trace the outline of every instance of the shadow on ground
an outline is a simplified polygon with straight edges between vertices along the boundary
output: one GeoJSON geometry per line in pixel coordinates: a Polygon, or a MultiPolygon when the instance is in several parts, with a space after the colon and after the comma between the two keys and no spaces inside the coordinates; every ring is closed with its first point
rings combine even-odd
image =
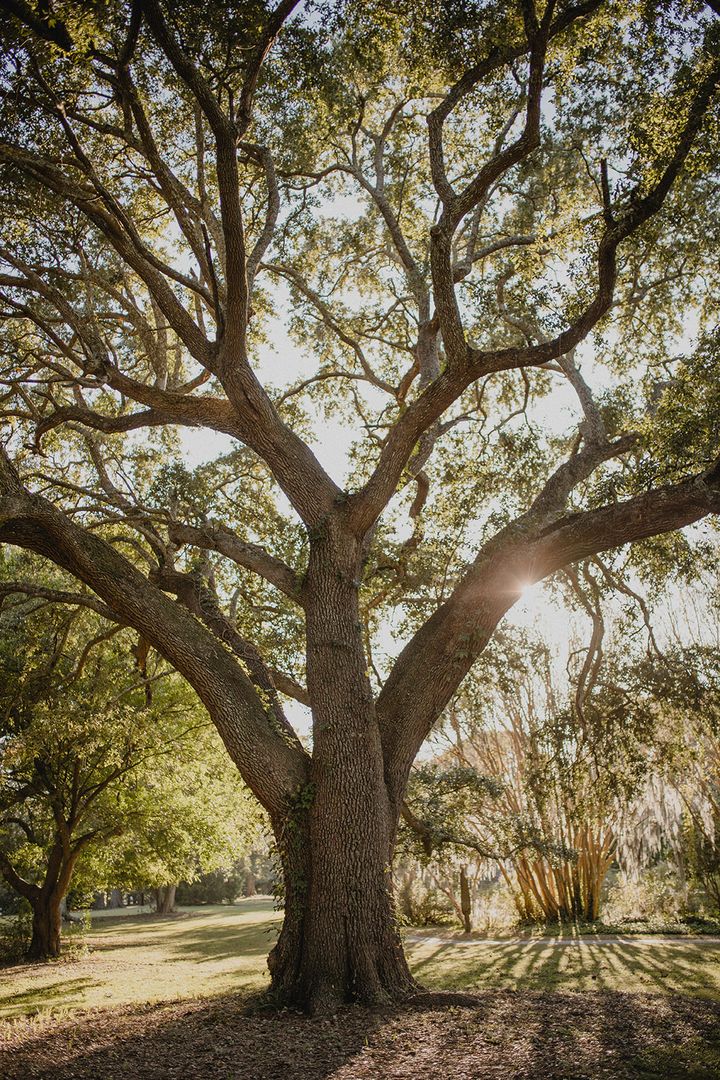
{"type": "Polygon", "coordinates": [[[489,946],[480,943],[466,946],[448,942],[432,946],[414,942],[406,947],[413,973],[421,982],[450,989],[469,990],[511,987],[520,990],[561,990],[569,988],[586,990],[615,989],[677,993],[716,998],[720,997],[720,943],[703,943],[701,938],[687,943],[655,941],[642,944],[619,940],[601,944],[585,938],[561,944],[541,940],[489,946]]]}
{"type": "Polygon", "coordinates": [[[328,1020],[311,1019],[291,1012],[245,1014],[244,999],[235,995],[200,1001],[87,1012],[40,1028],[25,1020],[8,1029],[0,1074],[4,1080],[98,1080],[192,1078],[196,1080],[403,1080],[449,1076],[455,1080],[583,1078],[717,1078],[720,1071],[720,1002],[653,994],[486,991],[460,1004],[425,1003],[389,1009],[351,1008],[328,1020]]]}

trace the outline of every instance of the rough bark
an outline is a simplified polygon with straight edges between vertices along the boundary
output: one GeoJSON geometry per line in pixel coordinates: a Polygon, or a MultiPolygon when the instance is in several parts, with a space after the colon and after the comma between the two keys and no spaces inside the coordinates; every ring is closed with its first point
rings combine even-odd
{"type": "Polygon", "coordinates": [[[169,884],[156,889],[156,910],[158,914],[171,914],[175,909],[175,904],[176,884],[169,884]]]}
{"type": "Polygon", "coordinates": [[[362,642],[358,604],[361,551],[358,544],[329,522],[323,535],[313,542],[306,582],[308,687],[313,705],[314,751],[310,785],[302,792],[284,830],[287,898],[286,926],[271,967],[275,989],[308,1002],[313,1012],[331,1011],[347,1000],[377,1003],[400,998],[414,987],[401,947],[391,895],[390,858],[396,822],[385,787],[382,748],[362,642]]]}
{"type": "MultiPolygon", "coordinates": [[[[316,1014],[333,1013],[339,1006],[353,1001],[380,1004],[403,999],[416,988],[405,959],[397,927],[385,844],[387,839],[379,828],[368,828],[368,815],[358,822],[351,817],[340,824],[328,809],[299,804],[292,812],[281,834],[284,889],[284,919],[280,936],[267,961],[271,974],[271,995],[278,1004],[301,1006],[316,1014]]],[[[336,788],[328,775],[317,779],[319,791],[336,788]]]]}
{"type": "Polygon", "coordinates": [[[28,958],[35,959],[57,958],[60,954],[61,948],[60,934],[61,930],[61,922],[60,897],[56,894],[51,894],[47,896],[40,896],[33,904],[32,938],[28,951],[28,958]]]}

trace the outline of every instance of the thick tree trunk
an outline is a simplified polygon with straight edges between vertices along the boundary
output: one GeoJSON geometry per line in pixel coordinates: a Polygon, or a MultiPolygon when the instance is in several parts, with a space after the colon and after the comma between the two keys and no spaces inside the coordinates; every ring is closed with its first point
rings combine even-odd
{"type": "Polygon", "coordinates": [[[416,989],[403,952],[394,911],[385,837],[379,828],[368,828],[368,815],[357,815],[358,803],[350,804],[341,821],[335,812],[321,811],[315,804],[309,809],[299,806],[293,810],[281,834],[280,846],[283,854],[285,916],[281,934],[268,960],[272,978],[271,993],[278,1003],[298,1005],[316,1014],[332,1012],[346,1002],[385,1003],[406,997],[416,989]]]}
{"type": "Polygon", "coordinates": [[[245,880],[244,893],[245,897],[251,897],[255,896],[257,892],[255,875],[250,871],[246,872],[245,880]]]}
{"type": "Polygon", "coordinates": [[[59,957],[61,949],[61,897],[58,893],[42,894],[31,902],[33,911],[32,937],[27,956],[31,959],[45,959],[59,957]]]}
{"type": "Polygon", "coordinates": [[[397,822],[386,791],[381,745],[362,642],[357,599],[360,554],[342,539],[325,537],[313,544],[307,578],[308,590],[307,627],[308,685],[313,709],[314,739],[311,783],[301,791],[276,833],[284,865],[286,908],[284,928],[269,961],[275,995],[299,1003],[316,1013],[332,1011],[349,1000],[377,1003],[400,999],[416,988],[402,951],[391,894],[390,857],[397,822]]]}
{"type": "Polygon", "coordinates": [[[176,884],[160,886],[156,891],[156,910],[158,914],[169,914],[173,912],[175,907],[176,884]]]}

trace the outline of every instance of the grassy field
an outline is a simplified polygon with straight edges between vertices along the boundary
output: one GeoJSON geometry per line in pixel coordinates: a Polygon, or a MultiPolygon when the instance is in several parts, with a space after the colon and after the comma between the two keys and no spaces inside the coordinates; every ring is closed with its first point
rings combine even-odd
{"type": "MultiPolygon", "coordinates": [[[[0,970],[0,1018],[66,1013],[79,1008],[102,1007],[199,998],[261,990],[267,983],[266,955],[274,942],[280,920],[269,899],[259,898],[232,905],[186,909],[171,917],[135,916],[97,918],[88,937],[88,954],[47,964],[22,964],[0,970]]],[[[588,937],[560,945],[555,938],[523,941],[458,943],[450,939],[410,934],[407,950],[414,973],[423,984],[434,989],[564,991],[622,990],[630,992],[677,993],[720,1000],[720,943],[707,940],[673,939],[598,941],[588,937]]]]}

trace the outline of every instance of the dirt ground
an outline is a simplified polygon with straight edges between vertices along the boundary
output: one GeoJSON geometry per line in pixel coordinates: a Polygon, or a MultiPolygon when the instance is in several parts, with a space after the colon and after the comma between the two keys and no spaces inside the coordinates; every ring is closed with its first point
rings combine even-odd
{"type": "Polygon", "coordinates": [[[7,1023],[0,1038],[0,1077],[4,1080],[282,1080],[436,1080],[509,1080],[531,1078],[578,1080],[597,1077],[648,1078],[688,1077],[715,1080],[720,1076],[720,1003],[677,995],[631,994],[607,991],[572,993],[489,990],[472,997],[436,994],[418,1003],[390,1009],[347,1008],[329,1020],[310,1019],[292,1012],[247,1011],[247,997],[232,995],[210,999],[77,1012],[66,1018],[25,1018],[7,1023]]]}

